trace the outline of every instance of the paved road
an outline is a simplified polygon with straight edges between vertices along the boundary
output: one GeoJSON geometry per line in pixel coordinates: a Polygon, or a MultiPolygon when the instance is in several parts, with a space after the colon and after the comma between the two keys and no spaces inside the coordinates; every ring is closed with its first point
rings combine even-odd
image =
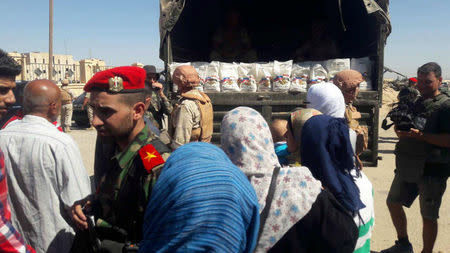
{"type": "Polygon", "coordinates": [[[96,130],[92,130],[72,128],[72,130],[70,134],[74,139],[77,143],[80,149],[84,164],[86,168],[89,175],[89,176],[93,175],[94,159],[95,146],[96,138],[96,130]]]}

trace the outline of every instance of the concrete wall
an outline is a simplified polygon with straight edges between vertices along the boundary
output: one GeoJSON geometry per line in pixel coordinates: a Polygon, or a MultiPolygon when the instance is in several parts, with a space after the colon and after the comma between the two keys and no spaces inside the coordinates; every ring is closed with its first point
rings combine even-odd
{"type": "MultiPolygon", "coordinates": [[[[107,67],[104,61],[99,59],[87,59],[79,61],[74,60],[72,55],[53,54],[53,73],[52,77],[54,81],[59,82],[66,78],[72,83],[86,83],[96,72],[112,67],[107,67]]],[[[22,67],[22,73],[16,77],[16,81],[30,81],[38,79],[49,79],[48,66],[49,57],[48,53],[42,52],[36,52],[24,53],[12,52],[7,54],[16,60],[22,67]]]]}
{"type": "Polygon", "coordinates": [[[103,60],[95,59],[84,59],[80,61],[80,79],[81,83],[86,83],[95,73],[106,69],[106,65],[104,61],[103,60]]]}

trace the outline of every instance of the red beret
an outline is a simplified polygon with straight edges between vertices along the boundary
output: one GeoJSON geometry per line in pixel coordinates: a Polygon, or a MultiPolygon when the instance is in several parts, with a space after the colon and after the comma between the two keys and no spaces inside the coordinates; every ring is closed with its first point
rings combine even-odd
{"type": "Polygon", "coordinates": [[[128,66],[118,67],[99,72],[96,73],[87,83],[84,87],[85,92],[90,92],[94,88],[105,89],[111,93],[126,93],[141,92],[145,87],[146,71],[140,67],[128,66]]]}
{"type": "Polygon", "coordinates": [[[410,79],[409,77],[409,81],[416,82],[417,82],[417,79],[415,77],[411,77],[410,79]]]}

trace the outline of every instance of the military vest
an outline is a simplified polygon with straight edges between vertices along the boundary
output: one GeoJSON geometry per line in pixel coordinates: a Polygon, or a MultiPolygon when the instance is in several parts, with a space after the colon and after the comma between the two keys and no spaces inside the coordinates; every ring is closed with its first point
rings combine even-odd
{"type": "Polygon", "coordinates": [[[72,102],[72,97],[69,92],[65,89],[61,88],[61,101],[62,105],[69,104],[72,102]]]}
{"type": "Polygon", "coordinates": [[[187,92],[181,94],[181,98],[180,102],[175,107],[173,111],[175,112],[177,108],[182,101],[186,99],[194,100],[199,109],[201,117],[200,122],[200,127],[192,130],[190,142],[194,142],[198,141],[203,142],[210,142],[212,137],[213,131],[213,110],[211,101],[209,97],[205,93],[201,92],[187,92]]]}
{"type": "MultiPolygon", "coordinates": [[[[427,122],[425,126],[424,133],[439,134],[445,133],[449,134],[448,129],[441,129],[442,116],[438,114],[442,111],[442,106],[447,105],[446,109],[450,110],[450,106],[448,106],[450,99],[449,95],[445,93],[441,93],[441,94],[432,99],[428,99],[423,101],[424,115],[427,119],[427,122]]],[[[425,174],[428,175],[435,175],[450,176],[450,148],[439,147],[434,145],[428,144],[430,147],[427,151],[426,165],[425,174]]]]}
{"type": "MultiPolygon", "coordinates": [[[[403,179],[409,182],[415,182],[420,179],[423,175],[442,175],[450,173],[450,155],[449,148],[444,148],[433,145],[423,141],[412,138],[403,138],[398,141],[395,148],[397,172],[401,175],[403,179]]],[[[444,94],[440,94],[434,98],[428,99],[420,99],[416,101],[414,110],[419,113],[420,116],[426,118],[426,124],[423,133],[440,134],[438,127],[439,121],[438,112],[441,106],[448,101],[449,98],[444,94]]]]}
{"type": "Polygon", "coordinates": [[[357,141],[355,151],[357,155],[361,154],[362,152],[368,148],[368,130],[367,126],[362,126],[360,125],[358,120],[361,119],[361,115],[357,110],[352,104],[348,104],[350,105],[346,106],[345,113],[345,117],[349,126],[349,128],[355,131],[357,135],[357,141]]]}

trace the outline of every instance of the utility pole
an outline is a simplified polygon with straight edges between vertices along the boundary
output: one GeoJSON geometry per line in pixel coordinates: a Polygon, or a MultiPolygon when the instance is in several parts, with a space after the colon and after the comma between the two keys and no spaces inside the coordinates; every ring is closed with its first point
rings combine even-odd
{"type": "Polygon", "coordinates": [[[49,65],[48,72],[49,80],[53,81],[53,0],[49,0],[49,65]]]}

